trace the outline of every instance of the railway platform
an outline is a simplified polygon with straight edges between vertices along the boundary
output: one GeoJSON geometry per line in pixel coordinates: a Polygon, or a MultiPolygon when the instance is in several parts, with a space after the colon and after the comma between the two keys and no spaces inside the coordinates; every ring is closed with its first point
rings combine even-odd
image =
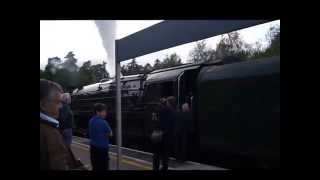
{"type": "MultiPolygon", "coordinates": [[[[145,152],[133,149],[122,147],[122,161],[120,166],[120,170],[152,170],[152,153],[145,152]]],[[[91,166],[89,150],[89,141],[87,138],[83,138],[74,136],[73,141],[71,148],[77,158],[78,158],[84,163],[87,168],[91,170],[91,166]]],[[[169,170],[226,170],[226,169],[214,166],[202,164],[194,162],[188,161],[182,163],[178,163],[174,158],[170,158],[169,163],[169,170]]],[[[111,145],[109,154],[110,160],[110,170],[116,170],[117,152],[116,146],[111,145]]]]}

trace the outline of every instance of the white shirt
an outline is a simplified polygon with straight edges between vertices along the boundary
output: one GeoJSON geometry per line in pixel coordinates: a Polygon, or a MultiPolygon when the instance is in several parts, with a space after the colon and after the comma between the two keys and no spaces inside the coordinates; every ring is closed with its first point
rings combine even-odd
{"type": "Polygon", "coordinates": [[[41,112],[40,113],[40,118],[48,122],[54,123],[56,126],[57,127],[59,127],[59,121],[58,121],[55,119],[41,112]]]}

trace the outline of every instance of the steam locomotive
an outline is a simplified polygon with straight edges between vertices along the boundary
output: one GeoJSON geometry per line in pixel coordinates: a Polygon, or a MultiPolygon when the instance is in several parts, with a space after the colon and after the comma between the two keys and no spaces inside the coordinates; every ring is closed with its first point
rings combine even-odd
{"type": "MultiPolygon", "coordinates": [[[[280,57],[265,58],[238,62],[231,59],[210,63],[196,64],[190,64],[164,69],[156,70],[149,73],[121,77],[123,146],[151,152],[151,143],[149,138],[152,131],[152,117],[156,110],[157,105],[161,97],[173,96],[177,98],[177,106],[181,106],[184,99],[191,92],[193,96],[192,109],[192,115],[194,132],[188,139],[188,148],[187,156],[189,160],[230,168],[247,167],[280,167],[280,57]]],[[[112,128],[116,129],[115,109],[116,85],[115,80],[105,81],[90,85],[74,91],[72,97],[72,108],[75,118],[75,131],[79,133],[86,132],[89,120],[93,113],[92,108],[94,103],[100,102],[106,104],[109,108],[109,122],[112,128]]],[[[111,143],[115,143],[116,137],[112,137],[111,143]]]]}

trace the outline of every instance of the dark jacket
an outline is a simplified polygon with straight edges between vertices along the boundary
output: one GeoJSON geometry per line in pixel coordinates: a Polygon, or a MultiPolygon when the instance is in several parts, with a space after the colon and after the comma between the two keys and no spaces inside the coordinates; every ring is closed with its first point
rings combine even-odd
{"type": "Polygon", "coordinates": [[[73,114],[69,105],[64,103],[63,104],[63,105],[61,109],[60,110],[59,117],[59,121],[60,127],[62,130],[65,129],[69,129],[73,127],[73,114]]]}
{"type": "Polygon", "coordinates": [[[73,155],[70,150],[65,145],[63,141],[62,135],[60,134],[59,130],[55,125],[40,119],[40,169],[43,170],[66,170],[73,169],[77,167],[77,163],[73,156],[73,155]]]}
{"type": "Polygon", "coordinates": [[[193,130],[192,113],[190,112],[180,112],[178,113],[177,114],[177,119],[175,127],[176,127],[176,132],[179,133],[191,133],[193,130]]]}
{"type": "Polygon", "coordinates": [[[174,127],[176,118],[176,114],[174,110],[166,106],[161,108],[159,114],[160,124],[160,128],[164,133],[164,135],[168,138],[172,137],[174,133],[174,127]]]}

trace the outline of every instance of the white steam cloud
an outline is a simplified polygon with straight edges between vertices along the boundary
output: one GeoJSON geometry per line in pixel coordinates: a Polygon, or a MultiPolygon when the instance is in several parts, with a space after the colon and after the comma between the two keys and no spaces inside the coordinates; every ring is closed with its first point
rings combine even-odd
{"type": "Polygon", "coordinates": [[[96,20],[95,23],[98,28],[103,44],[105,50],[107,54],[107,64],[106,66],[108,67],[110,76],[113,77],[115,76],[115,48],[116,28],[116,22],[113,20],[96,20]]]}

